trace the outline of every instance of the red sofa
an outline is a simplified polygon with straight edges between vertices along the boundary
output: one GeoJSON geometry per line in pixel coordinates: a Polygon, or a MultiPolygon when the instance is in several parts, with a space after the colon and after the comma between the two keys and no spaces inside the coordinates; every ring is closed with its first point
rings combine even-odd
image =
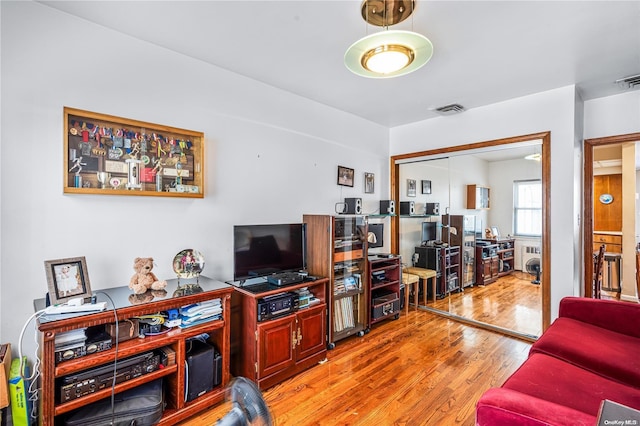
{"type": "Polygon", "coordinates": [[[518,425],[595,425],[602,400],[607,399],[640,410],[640,304],[615,301],[572,297],[561,299],[558,317],[530,349],[529,357],[517,371],[509,377],[502,387],[489,389],[480,398],[476,406],[476,425],[486,426],[518,425]]]}

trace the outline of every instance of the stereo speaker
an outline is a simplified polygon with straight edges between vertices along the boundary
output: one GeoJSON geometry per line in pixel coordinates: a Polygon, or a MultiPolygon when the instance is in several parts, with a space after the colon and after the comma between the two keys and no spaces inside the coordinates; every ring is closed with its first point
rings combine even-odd
{"type": "Polygon", "coordinates": [[[361,214],[362,212],[362,199],[360,198],[345,198],[345,207],[343,213],[348,214],[361,214]]]}
{"type": "Polygon", "coordinates": [[[187,343],[187,350],[185,362],[186,366],[185,385],[185,401],[190,401],[211,390],[221,382],[221,370],[222,364],[220,355],[213,346],[198,340],[189,340],[187,343]]]}
{"type": "Polygon", "coordinates": [[[439,203],[426,203],[425,206],[425,215],[439,215],[439,203]]]}
{"type": "Polygon", "coordinates": [[[400,202],[400,214],[403,215],[414,215],[415,213],[415,202],[413,201],[404,201],[400,202]]]}
{"type": "Polygon", "coordinates": [[[393,200],[380,200],[380,208],[379,210],[380,214],[395,214],[395,201],[393,200]]]}

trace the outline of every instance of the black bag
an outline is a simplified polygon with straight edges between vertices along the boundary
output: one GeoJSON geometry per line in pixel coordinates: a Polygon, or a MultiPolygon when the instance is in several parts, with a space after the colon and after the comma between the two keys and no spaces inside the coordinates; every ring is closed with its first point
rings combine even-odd
{"type": "Polygon", "coordinates": [[[105,426],[113,424],[113,426],[149,426],[158,423],[162,417],[164,407],[162,378],[114,395],[114,406],[113,411],[110,397],[88,405],[73,412],[65,421],[65,426],[105,426]]]}

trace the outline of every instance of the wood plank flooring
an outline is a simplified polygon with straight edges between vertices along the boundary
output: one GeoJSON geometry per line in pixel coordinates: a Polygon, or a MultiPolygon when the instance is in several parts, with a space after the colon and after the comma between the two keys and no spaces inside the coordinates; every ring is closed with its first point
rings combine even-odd
{"type": "Polygon", "coordinates": [[[515,271],[486,286],[475,286],[466,288],[463,292],[450,294],[450,298],[439,299],[434,303],[429,301],[427,306],[467,318],[512,330],[518,332],[535,336],[542,335],[542,301],[540,285],[532,284],[530,275],[519,271],[515,271]]]}
{"type": "MultiPolygon", "coordinates": [[[[501,385],[526,359],[530,346],[527,342],[469,326],[423,311],[411,310],[396,320],[388,320],[376,325],[363,337],[353,337],[337,342],[336,348],[328,352],[327,361],[263,392],[277,426],[292,425],[473,425],[475,418],[475,403],[487,388],[501,385]]],[[[225,402],[182,423],[182,426],[212,425],[230,410],[230,403],[225,402]]]]}

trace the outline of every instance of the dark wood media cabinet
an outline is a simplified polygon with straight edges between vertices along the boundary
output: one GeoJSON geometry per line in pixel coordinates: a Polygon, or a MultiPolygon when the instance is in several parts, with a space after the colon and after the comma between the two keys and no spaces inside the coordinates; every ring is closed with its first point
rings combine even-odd
{"type": "Polygon", "coordinates": [[[400,284],[402,277],[401,256],[385,257],[380,257],[373,255],[368,257],[369,265],[369,277],[368,281],[369,287],[369,294],[371,295],[369,324],[371,325],[390,318],[398,319],[400,311],[400,284]]]}
{"type": "MultiPolygon", "coordinates": [[[[142,298],[133,297],[130,288],[123,287],[94,291],[99,302],[107,302],[107,310],[84,314],[45,315],[39,318],[37,325],[40,335],[41,379],[40,424],[45,426],[62,424],[64,416],[90,403],[110,397],[112,391],[110,386],[81,397],[62,403],[57,397],[59,389],[55,383],[64,377],[90,369],[112,364],[117,356],[118,360],[166,347],[171,348],[175,353],[176,363],[115,385],[116,394],[162,377],[166,405],[160,425],[173,425],[224,400],[226,388],[229,382],[230,339],[231,285],[200,276],[197,283],[184,284],[193,280],[169,280],[166,291],[155,291],[149,295],[150,301],[139,302],[142,298]],[[176,327],[165,333],[143,338],[135,338],[121,342],[110,349],[57,363],[55,357],[55,339],[57,334],[92,326],[98,326],[115,323],[115,315],[120,322],[139,316],[152,314],[219,298],[222,306],[222,318],[183,328],[176,327]],[[222,357],[222,372],[221,383],[212,390],[189,402],[185,402],[185,359],[187,352],[185,343],[188,339],[203,333],[209,334],[208,342],[216,347],[222,357]],[[111,299],[115,305],[115,312],[112,308],[111,299]]],[[[36,310],[45,309],[45,299],[34,300],[36,310]]]]}
{"type": "Polygon", "coordinates": [[[255,381],[261,389],[266,389],[318,363],[326,358],[327,347],[326,290],[328,279],[323,278],[292,285],[278,287],[264,283],[255,285],[236,286],[232,298],[232,337],[232,359],[231,370],[234,375],[243,376],[255,381]],[[318,301],[314,304],[291,311],[260,322],[258,312],[258,306],[261,301],[277,300],[278,296],[303,289],[307,289],[318,301]]]}

